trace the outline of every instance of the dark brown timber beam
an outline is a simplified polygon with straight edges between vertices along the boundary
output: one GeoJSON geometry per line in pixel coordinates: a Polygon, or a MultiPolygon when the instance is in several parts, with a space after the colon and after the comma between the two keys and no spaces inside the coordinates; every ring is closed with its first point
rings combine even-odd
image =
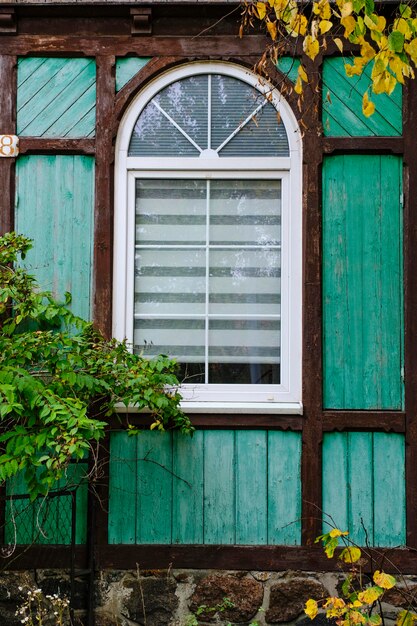
{"type": "Polygon", "coordinates": [[[323,150],[325,154],[342,153],[347,153],[351,152],[358,153],[381,153],[402,154],[404,151],[404,139],[401,137],[325,137],[323,140],[323,150]]]}
{"type": "Polygon", "coordinates": [[[56,138],[30,137],[20,137],[19,140],[20,150],[20,154],[51,154],[64,153],[88,155],[95,155],[95,140],[86,138],[82,139],[56,138]]]}
{"type": "MultiPolygon", "coordinates": [[[[15,56],[6,56],[0,55],[0,134],[15,134],[16,128],[16,95],[17,91],[16,76],[16,66],[17,60],[15,56]]],[[[0,171],[1,191],[0,198],[0,235],[13,230],[14,226],[15,182],[15,158],[3,157],[0,160],[0,171]]]]}
{"type": "Polygon", "coordinates": [[[405,413],[400,411],[334,411],[328,410],[323,412],[323,431],[329,432],[334,431],[345,431],[349,430],[356,431],[379,431],[401,433],[405,433],[406,428],[405,417],[405,413]]]}

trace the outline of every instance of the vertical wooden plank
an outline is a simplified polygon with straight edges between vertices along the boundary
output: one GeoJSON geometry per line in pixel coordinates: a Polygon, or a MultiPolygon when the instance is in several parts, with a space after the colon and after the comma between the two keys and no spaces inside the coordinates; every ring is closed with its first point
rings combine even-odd
{"type": "Polygon", "coordinates": [[[94,234],[94,262],[93,291],[94,295],[93,318],[105,336],[111,337],[111,301],[112,269],[113,209],[113,175],[114,147],[112,141],[112,117],[114,105],[115,89],[115,56],[97,56],[96,61],[97,76],[96,91],[96,166],[95,189],[94,234]]]}
{"type": "MultiPolygon", "coordinates": [[[[29,499],[20,499],[12,500],[10,499],[6,501],[6,512],[5,543],[12,545],[19,544],[23,545],[32,543],[34,536],[34,506],[30,503],[29,499]]],[[[7,495],[13,496],[27,493],[26,484],[21,473],[7,481],[7,495]]]]}
{"type": "Polygon", "coordinates": [[[407,544],[412,548],[417,548],[417,417],[417,314],[417,256],[415,252],[417,248],[417,148],[415,138],[415,130],[417,126],[417,84],[415,80],[407,81],[406,92],[404,101],[404,178],[405,205],[404,210],[404,308],[405,342],[404,352],[406,429],[406,481],[407,503],[407,544]]]}
{"type": "Polygon", "coordinates": [[[63,155],[51,156],[40,156],[32,155],[17,158],[17,191],[16,226],[20,232],[34,239],[34,247],[27,255],[25,263],[29,270],[35,274],[42,288],[52,290],[58,298],[63,298],[64,291],[71,291],[74,297],[72,307],[74,312],[88,319],[91,313],[91,270],[93,186],[94,161],[92,157],[63,155]],[[32,193],[35,186],[37,193],[32,193]]]}
{"type": "Polygon", "coordinates": [[[301,533],[301,437],[299,433],[275,431],[269,431],[268,437],[268,544],[283,545],[300,545],[301,533]]]}
{"type": "Polygon", "coordinates": [[[246,431],[236,431],[236,468],[236,544],[248,545],[253,544],[265,544],[267,540],[267,431],[248,430],[246,431]]]}
{"type": "MultiPolygon", "coordinates": [[[[71,463],[68,467],[64,481],[63,488],[71,490],[75,490],[76,522],[76,533],[75,542],[77,545],[86,543],[87,531],[87,507],[88,483],[86,478],[88,470],[88,466],[87,462],[78,462],[76,463],[71,463]]],[[[64,523],[70,524],[70,519],[64,523]]]]}
{"type": "Polygon", "coordinates": [[[109,484],[108,543],[135,543],[136,537],[136,519],[137,515],[136,502],[137,467],[137,437],[130,437],[123,431],[111,432],[110,443],[109,484]]]}
{"type": "Polygon", "coordinates": [[[402,239],[400,205],[401,177],[401,161],[399,157],[384,155],[351,155],[326,158],[324,172],[324,235],[325,255],[323,261],[324,284],[323,289],[324,313],[324,405],[328,408],[353,409],[402,409],[402,340],[401,243],[402,239]]]}
{"type": "Polygon", "coordinates": [[[322,506],[323,514],[323,532],[329,532],[334,525],[343,530],[349,530],[349,521],[350,515],[348,489],[349,462],[347,433],[334,433],[330,434],[325,434],[323,438],[323,502],[322,506]]]}
{"type": "Polygon", "coordinates": [[[235,504],[235,431],[213,431],[204,432],[204,544],[235,544],[235,521],[236,517],[235,504]]]}
{"type": "Polygon", "coordinates": [[[322,59],[319,55],[313,62],[303,55],[302,61],[310,78],[310,82],[304,94],[303,121],[303,241],[304,286],[303,297],[303,392],[304,417],[302,456],[302,534],[303,544],[312,544],[322,528],[317,513],[321,505],[321,451],[322,429],[322,315],[321,252],[322,229],[321,198],[322,139],[321,134],[321,77],[322,59]]]}
{"type": "MultiPolygon", "coordinates": [[[[15,56],[10,56],[0,55],[0,134],[15,134],[16,128],[16,95],[17,91],[16,78],[16,65],[17,61],[15,56]]],[[[15,158],[0,158],[0,176],[2,192],[0,195],[0,235],[13,230],[14,226],[15,178],[15,158]]]]}
{"type": "Polygon", "coordinates": [[[173,433],[173,520],[172,543],[203,544],[203,510],[204,476],[204,431],[197,431],[192,438],[180,433],[173,433]]]}
{"type": "Polygon", "coordinates": [[[144,431],[138,436],[137,461],[137,481],[136,504],[137,515],[136,542],[149,544],[153,543],[168,544],[172,542],[172,492],[173,486],[172,463],[172,434],[167,432],[163,433],[148,431],[144,431]]]}
{"type": "Polygon", "coordinates": [[[350,499],[348,527],[351,539],[360,545],[366,545],[366,533],[371,546],[374,540],[373,491],[373,433],[365,433],[351,432],[347,434],[348,474],[348,490],[346,495],[350,499]]]}
{"type": "Polygon", "coordinates": [[[405,517],[405,459],[404,436],[399,434],[374,433],[374,544],[387,547],[404,545],[406,540],[405,517]]]}

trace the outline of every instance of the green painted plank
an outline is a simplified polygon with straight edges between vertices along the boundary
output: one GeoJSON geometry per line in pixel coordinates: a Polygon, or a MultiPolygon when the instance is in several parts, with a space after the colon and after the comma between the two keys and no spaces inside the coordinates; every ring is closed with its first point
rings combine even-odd
{"type": "MultiPolygon", "coordinates": [[[[33,72],[31,76],[27,76],[25,71],[26,79],[18,89],[17,96],[17,111],[22,110],[38,93],[40,89],[44,89],[47,82],[55,77],[65,66],[66,58],[43,58],[41,63],[33,72]]],[[[18,65],[18,76],[17,78],[18,86],[21,81],[19,76],[28,64],[32,65],[32,59],[30,57],[21,59],[18,65]]],[[[20,123],[18,123],[18,129],[20,129],[20,123]]]]}
{"type": "Polygon", "coordinates": [[[235,544],[235,521],[236,517],[235,506],[235,431],[224,431],[205,431],[204,436],[205,449],[204,460],[204,544],[235,544]]]}
{"type": "Polygon", "coordinates": [[[300,544],[301,540],[301,437],[299,433],[291,432],[269,431],[268,437],[268,544],[295,545],[300,544]]]}
{"type": "Polygon", "coordinates": [[[177,432],[173,434],[173,517],[172,543],[195,544],[203,544],[203,519],[204,457],[204,431],[197,431],[192,438],[177,432]]]}
{"type": "MultiPolygon", "coordinates": [[[[30,504],[29,499],[23,499],[19,500],[6,500],[5,523],[5,543],[12,545],[18,544],[23,545],[31,544],[33,540],[34,516],[34,506],[30,504]]],[[[8,481],[6,487],[6,492],[8,496],[13,495],[22,495],[27,493],[23,475],[19,474],[8,481]]]]}
{"type": "Polygon", "coordinates": [[[291,82],[295,83],[297,79],[298,75],[298,69],[300,65],[300,59],[289,56],[284,56],[279,58],[277,62],[277,67],[291,82]]]}
{"type": "Polygon", "coordinates": [[[374,545],[393,547],[391,546],[406,545],[406,522],[405,517],[406,513],[405,494],[405,440],[403,435],[398,434],[374,433],[374,533],[374,545]]]}
{"type": "Polygon", "coordinates": [[[363,94],[369,86],[372,67],[367,68],[362,76],[347,77],[344,68],[344,63],[352,60],[339,57],[325,59],[323,66],[323,122],[324,134],[328,136],[399,136],[402,132],[402,90],[399,84],[391,95],[371,93],[371,98],[376,106],[375,114],[367,118],[362,114],[362,100],[363,94]],[[329,92],[330,98],[326,97],[329,92]]]}
{"type": "Polygon", "coordinates": [[[346,494],[347,490],[349,470],[348,463],[349,459],[348,450],[347,433],[337,433],[333,434],[325,434],[323,438],[322,461],[322,487],[323,533],[329,532],[334,525],[343,530],[347,530],[349,526],[350,511],[348,498],[346,494]]]}
{"type": "Polygon", "coordinates": [[[402,159],[392,156],[353,155],[329,157],[325,160],[323,170],[323,244],[324,256],[323,279],[324,403],[327,408],[360,409],[401,409],[403,402],[403,386],[401,378],[403,359],[402,264],[402,219],[400,201],[402,169],[402,159]]]}
{"type": "Polygon", "coordinates": [[[172,537],[172,497],[173,475],[172,452],[172,434],[147,431],[143,431],[138,437],[138,447],[137,456],[138,460],[137,481],[136,504],[137,516],[136,543],[171,543],[172,537]]]}
{"type": "Polygon", "coordinates": [[[91,274],[93,227],[92,221],[94,201],[94,161],[93,157],[75,156],[32,156],[21,156],[17,160],[16,208],[15,223],[18,231],[34,239],[34,247],[27,256],[25,263],[29,270],[35,273],[43,289],[53,290],[56,296],[62,298],[66,290],[73,293],[73,312],[89,319],[91,315],[91,274]]]}
{"type": "Polygon", "coordinates": [[[136,501],[137,479],[137,438],[128,436],[125,431],[116,431],[111,433],[110,440],[109,485],[109,507],[108,532],[110,544],[130,544],[135,543],[136,535],[136,501]]]}
{"type": "MultiPolygon", "coordinates": [[[[95,120],[95,62],[90,59],[57,59],[51,58],[46,60],[18,87],[17,130],[18,134],[25,136],[73,137],[80,136],[85,136],[94,130],[95,120]],[[88,128],[83,128],[77,123],[85,117],[90,112],[88,128]]],[[[18,67],[18,73],[25,66],[21,63],[18,67]]]]}
{"type": "Polygon", "coordinates": [[[96,90],[95,81],[95,65],[92,61],[66,88],[60,95],[58,103],[52,102],[50,106],[43,110],[33,123],[33,133],[30,126],[24,132],[29,134],[40,134],[51,137],[84,137],[87,133],[94,129],[95,119],[96,90]],[[88,124],[83,120],[88,115],[88,124]],[[75,99],[76,93],[80,95],[75,99]]]}
{"type": "Polygon", "coordinates": [[[148,62],[150,58],[125,57],[121,58],[117,58],[116,61],[116,93],[136,75],[148,62]]]}
{"type": "Polygon", "coordinates": [[[21,89],[22,85],[27,81],[34,72],[39,70],[40,66],[44,64],[48,59],[44,57],[19,57],[18,61],[17,80],[18,88],[21,89]]]}
{"type": "Polygon", "coordinates": [[[372,433],[353,433],[346,433],[348,460],[348,474],[347,491],[349,499],[349,516],[348,529],[352,540],[360,545],[366,545],[366,534],[370,543],[373,543],[374,536],[373,501],[373,442],[372,433]]]}
{"type": "Polygon", "coordinates": [[[236,431],[236,540],[236,544],[265,544],[267,540],[267,514],[268,510],[267,493],[267,432],[263,431],[248,430],[248,431],[236,431]]]}

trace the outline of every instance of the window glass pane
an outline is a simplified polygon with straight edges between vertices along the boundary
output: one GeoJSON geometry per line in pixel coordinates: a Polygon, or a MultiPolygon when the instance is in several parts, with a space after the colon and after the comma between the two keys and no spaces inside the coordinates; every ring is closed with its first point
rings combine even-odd
{"type": "Polygon", "coordinates": [[[219,75],[213,75],[212,80],[212,149],[218,149],[249,116],[250,120],[220,151],[220,156],[289,156],[289,151],[287,134],[274,106],[266,100],[264,95],[249,85],[231,77],[219,75]]]}
{"type": "Polygon", "coordinates": [[[234,245],[279,245],[281,238],[281,181],[235,181],[226,180],[222,181],[211,181],[210,186],[210,236],[211,244],[234,245]]]}
{"type": "Polygon", "coordinates": [[[206,288],[205,251],[196,249],[171,249],[167,250],[153,249],[137,250],[135,258],[135,315],[205,314],[206,288]]]}
{"type": "Polygon", "coordinates": [[[128,156],[137,156],[170,157],[174,156],[197,157],[208,148],[218,152],[219,157],[242,157],[289,156],[288,140],[285,128],[273,104],[257,89],[235,78],[227,76],[206,74],[185,78],[175,82],[161,90],[145,107],[137,119],[130,141],[128,156]]]}
{"type": "Polygon", "coordinates": [[[216,249],[210,251],[209,308],[210,314],[216,314],[273,315],[280,316],[280,251],[275,249],[252,250],[234,249],[216,249]]]}
{"type": "Polygon", "coordinates": [[[180,377],[187,382],[204,382],[224,384],[278,384],[280,375],[281,251],[280,245],[281,181],[189,180],[170,180],[146,179],[136,182],[135,318],[134,333],[135,350],[151,356],[161,353],[176,357],[180,364],[180,377]]]}
{"type": "Polygon", "coordinates": [[[136,181],[136,242],[142,245],[205,244],[206,240],[206,182],[189,180],[158,180],[146,179],[136,181]]]}

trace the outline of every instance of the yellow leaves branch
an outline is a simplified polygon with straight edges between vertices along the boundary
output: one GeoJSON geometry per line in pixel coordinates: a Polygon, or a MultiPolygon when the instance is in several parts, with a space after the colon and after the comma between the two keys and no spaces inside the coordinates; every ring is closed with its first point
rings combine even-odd
{"type": "MultiPolygon", "coordinates": [[[[305,55],[313,61],[326,49],[329,41],[333,42],[342,54],[344,47],[342,38],[359,47],[359,54],[344,65],[347,76],[361,76],[368,64],[372,62],[371,91],[376,94],[391,94],[398,83],[403,84],[405,80],[414,78],[414,69],[417,65],[417,11],[412,5],[404,3],[399,5],[398,12],[389,24],[384,16],[378,13],[373,0],[314,0],[310,12],[306,12],[307,3],[298,3],[294,0],[266,0],[246,4],[246,10],[250,16],[249,21],[258,20],[263,23],[273,43],[281,50],[283,41],[289,37],[302,39],[302,45],[305,55]]],[[[368,90],[363,94],[362,113],[368,117],[374,113],[375,107],[368,90]]],[[[310,81],[299,72],[295,86],[296,93],[302,95],[304,86],[310,81]]]]}

